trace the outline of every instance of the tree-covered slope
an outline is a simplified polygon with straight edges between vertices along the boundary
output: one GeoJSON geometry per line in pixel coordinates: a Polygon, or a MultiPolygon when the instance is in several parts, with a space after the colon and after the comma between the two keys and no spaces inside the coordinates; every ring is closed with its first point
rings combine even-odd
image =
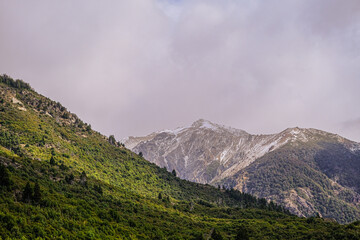
{"type": "MultiPolygon", "coordinates": [[[[232,208],[218,205],[203,200],[193,201],[181,201],[165,196],[154,198],[150,198],[110,185],[71,169],[56,165],[13,155],[6,150],[2,148],[0,171],[2,175],[0,190],[0,238],[29,239],[154,239],[206,239],[212,235],[212,239],[347,239],[356,239],[360,237],[360,223],[358,222],[345,226],[338,223],[317,218],[302,218],[267,209],[271,206],[260,208],[261,204],[252,209],[242,206],[232,208]],[[29,183],[31,193],[27,195],[26,184],[29,183]],[[36,194],[35,185],[39,185],[40,194],[36,194]],[[58,181],[54,181],[52,175],[57,173],[58,181]],[[4,181],[7,177],[10,181],[4,181]]],[[[224,195],[233,196],[240,194],[234,191],[223,191],[224,195]]],[[[249,200],[250,205],[254,202],[249,200]]],[[[238,202],[248,202],[244,200],[238,202]]]]}
{"type": "MultiPolygon", "coordinates": [[[[188,199],[205,194],[209,201],[216,201],[222,196],[215,188],[183,181],[174,183],[165,169],[159,168],[123,147],[118,143],[111,144],[108,138],[95,131],[91,130],[91,126],[82,122],[77,116],[67,111],[62,105],[40,95],[30,89],[16,88],[11,88],[5,85],[0,85],[1,96],[0,123],[0,143],[20,156],[25,156],[30,158],[48,162],[52,159],[56,164],[67,166],[80,172],[84,171],[89,175],[109,184],[150,197],[156,197],[161,192],[180,199],[188,199]],[[182,189],[189,189],[186,193],[182,189]]],[[[52,178],[57,179],[56,174],[52,178]]]]}
{"type": "Polygon", "coordinates": [[[298,143],[298,142],[289,144],[277,150],[267,154],[222,183],[245,192],[270,199],[285,206],[294,213],[304,216],[310,216],[317,213],[326,218],[332,218],[342,223],[354,221],[360,219],[360,198],[359,189],[360,155],[358,151],[352,151],[340,144],[335,142],[326,142],[321,141],[317,142],[298,143]]]}
{"type": "Polygon", "coordinates": [[[225,190],[181,180],[163,168],[158,167],[123,147],[112,138],[108,138],[91,129],[90,125],[84,123],[75,115],[69,112],[60,104],[38,94],[22,81],[15,81],[6,76],[0,76],[0,239],[197,239],[324,239],[354,239],[359,238],[359,223],[344,225],[318,218],[301,218],[291,215],[275,204],[234,190],[225,190]]]}

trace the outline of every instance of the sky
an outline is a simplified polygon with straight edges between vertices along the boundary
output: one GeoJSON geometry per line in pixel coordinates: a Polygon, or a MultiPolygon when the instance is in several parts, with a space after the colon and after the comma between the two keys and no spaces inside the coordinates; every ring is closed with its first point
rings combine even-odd
{"type": "Polygon", "coordinates": [[[117,140],[128,136],[142,136],[158,130],[175,128],[189,125],[200,118],[241,129],[254,134],[279,132],[289,127],[317,128],[338,134],[360,142],[360,0],[141,0],[60,0],[0,0],[0,73],[28,82],[36,91],[62,104],[98,131],[106,135],[114,134],[117,140]]]}

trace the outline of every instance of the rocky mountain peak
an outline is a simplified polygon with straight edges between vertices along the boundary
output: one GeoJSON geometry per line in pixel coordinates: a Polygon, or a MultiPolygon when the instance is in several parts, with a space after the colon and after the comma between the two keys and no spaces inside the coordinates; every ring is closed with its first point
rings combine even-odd
{"type": "Polygon", "coordinates": [[[237,135],[249,135],[248,133],[243,130],[239,129],[237,129],[223,125],[214,123],[208,120],[203,119],[199,119],[192,124],[190,128],[211,130],[215,132],[221,133],[219,132],[225,133],[237,135]]]}
{"type": "Polygon", "coordinates": [[[303,143],[325,141],[340,142],[353,151],[359,151],[360,145],[345,139],[337,135],[315,129],[298,127],[288,128],[281,132],[276,134],[260,135],[252,135],[242,130],[237,129],[214,123],[208,120],[203,119],[199,119],[187,127],[183,127],[172,130],[165,130],[153,133],[143,137],[131,137],[125,140],[125,146],[136,152],[142,152],[146,159],[170,170],[174,169],[178,172],[180,177],[196,182],[207,183],[216,183],[232,175],[251,164],[252,162],[268,153],[276,150],[289,143],[303,143]]]}
{"type": "MultiPolygon", "coordinates": [[[[187,127],[183,127],[172,130],[165,130],[153,133],[144,137],[132,137],[125,142],[126,146],[135,152],[142,152],[146,159],[162,167],[166,167],[170,171],[175,169],[179,177],[192,181],[202,183],[208,183],[214,185],[224,185],[280,202],[285,205],[295,213],[304,216],[310,215],[315,211],[312,196],[324,194],[335,199],[343,199],[337,196],[337,192],[342,191],[345,187],[353,199],[348,203],[351,209],[351,201],[357,203],[360,196],[352,189],[358,189],[356,182],[358,178],[354,179],[348,176],[358,175],[358,159],[360,159],[360,144],[346,139],[338,135],[315,129],[309,128],[292,127],[275,134],[259,135],[248,134],[247,132],[218,124],[203,119],[199,119],[187,127]],[[319,180],[329,183],[327,187],[335,190],[319,192],[317,188],[318,182],[314,183],[313,188],[307,188],[312,184],[315,174],[319,180]],[[280,182],[285,178],[289,178],[291,185],[287,182],[280,182]],[[304,191],[309,194],[307,198],[302,198],[304,191]],[[323,173],[318,176],[319,169],[323,169],[323,173]],[[281,190],[286,183],[286,191],[281,190]],[[280,191],[275,196],[272,191],[280,191]],[[325,174],[331,178],[327,179],[322,174],[325,174]],[[303,170],[294,170],[302,166],[303,170]],[[264,186],[268,186],[268,190],[263,190],[264,186]],[[335,185],[342,182],[344,186],[335,185]],[[308,185],[297,184],[303,182],[308,185]],[[296,175],[301,177],[292,178],[296,175]]],[[[317,202],[317,207],[324,203],[317,202]]]]}
{"type": "Polygon", "coordinates": [[[213,123],[207,120],[203,119],[200,119],[196,121],[191,125],[191,127],[196,128],[203,128],[216,129],[220,126],[218,125],[213,123]]]}

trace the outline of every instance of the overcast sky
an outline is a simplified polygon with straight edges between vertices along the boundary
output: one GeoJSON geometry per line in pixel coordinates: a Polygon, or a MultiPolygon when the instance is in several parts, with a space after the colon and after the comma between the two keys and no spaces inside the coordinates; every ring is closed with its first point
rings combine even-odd
{"type": "Polygon", "coordinates": [[[40,93],[62,104],[105,135],[115,134],[116,138],[145,135],[154,131],[188,125],[200,118],[242,129],[252,133],[275,133],[290,127],[312,127],[340,134],[354,140],[360,141],[360,0],[149,0],[60,0],[0,0],[0,72],[30,83],[32,87],[40,93]]]}

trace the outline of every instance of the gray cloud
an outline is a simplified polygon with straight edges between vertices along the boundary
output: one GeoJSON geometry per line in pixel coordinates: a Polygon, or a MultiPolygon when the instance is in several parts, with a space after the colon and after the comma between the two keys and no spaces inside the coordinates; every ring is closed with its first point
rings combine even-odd
{"type": "Polygon", "coordinates": [[[271,133],[295,126],[317,128],[341,134],[352,139],[360,141],[359,125],[354,124],[360,115],[357,105],[360,101],[360,4],[358,0],[298,0],[286,1],[184,0],[74,1],[16,0],[10,1],[0,0],[0,72],[28,81],[39,92],[62,103],[98,130],[108,135],[113,134],[120,138],[130,135],[143,135],[156,130],[186,125],[197,119],[201,118],[243,129],[253,133],[271,133]]]}

